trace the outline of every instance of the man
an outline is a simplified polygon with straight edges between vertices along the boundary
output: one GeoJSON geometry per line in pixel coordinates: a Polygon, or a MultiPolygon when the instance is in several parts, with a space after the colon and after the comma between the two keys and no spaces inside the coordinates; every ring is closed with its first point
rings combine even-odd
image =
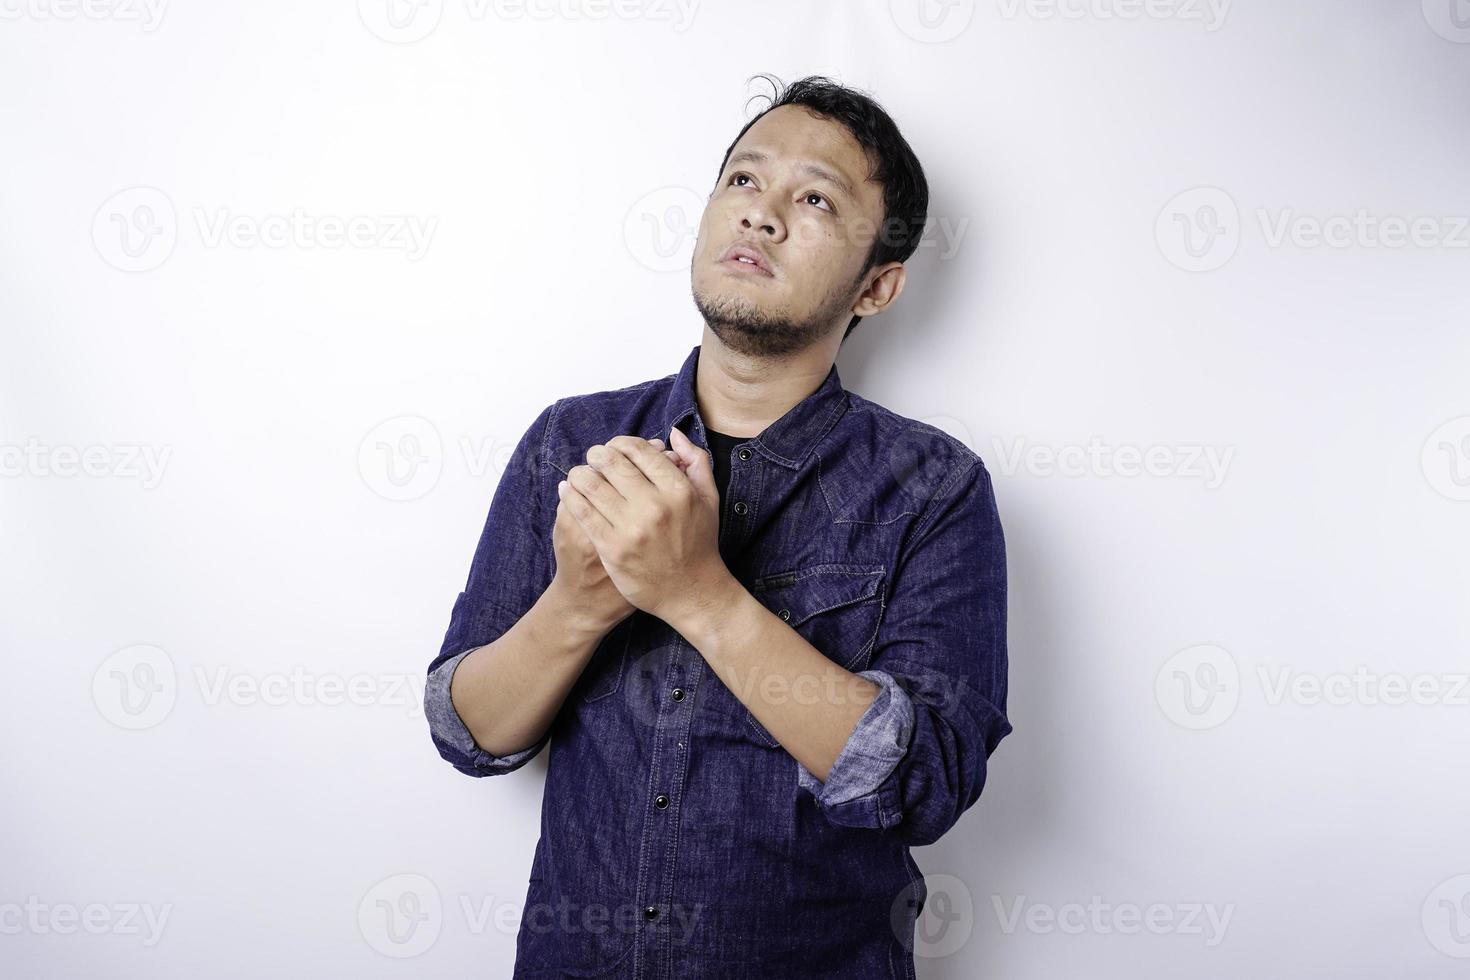
{"type": "Polygon", "coordinates": [[[909,847],[938,840],[980,796],[991,752],[1008,732],[1005,549],[990,478],[978,455],[937,428],[898,415],[843,388],[834,363],[839,346],[860,318],[880,314],[900,296],[929,202],[922,168],[890,118],[867,97],[818,77],[794,82],[736,137],[701,219],[691,278],[704,333],[677,373],[629,387],[564,398],[544,408],[520,440],[495,494],[466,584],[428,678],[426,709],[437,750],[460,771],[479,777],[513,772],[551,743],[540,828],[517,945],[516,976],[678,978],[913,978],[913,930],[927,893],[909,847]]]}

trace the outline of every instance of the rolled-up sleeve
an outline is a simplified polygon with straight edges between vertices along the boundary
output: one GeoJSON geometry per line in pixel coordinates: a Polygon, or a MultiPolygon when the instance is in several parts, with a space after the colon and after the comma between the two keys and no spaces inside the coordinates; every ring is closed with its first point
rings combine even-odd
{"type": "Polygon", "coordinates": [[[977,457],[958,469],[935,494],[908,543],[891,582],[869,667],[860,673],[883,688],[865,711],[823,783],[801,767],[799,777],[832,823],[889,832],[910,845],[933,844],[979,799],[987,774],[989,757],[1012,728],[1006,714],[1008,661],[1006,636],[1007,588],[1004,539],[989,473],[977,457]]]}
{"type": "Polygon", "coordinates": [[[833,764],[825,781],[820,781],[797,761],[799,784],[813,795],[821,806],[829,808],[872,797],[905,754],[913,730],[914,710],[912,702],[892,675],[880,670],[863,670],[856,675],[877,684],[881,690],[867,707],[833,764]]]}
{"type": "Polygon", "coordinates": [[[546,437],[557,403],[543,409],[518,441],[496,489],[471,564],[465,588],[456,598],[440,650],[428,667],[424,709],[432,740],[441,756],[461,772],[478,777],[502,774],[517,770],[542,750],[551,737],[549,729],[536,744],[511,755],[495,756],[480,748],[454,707],[450,693],[453,674],[466,655],[500,637],[524,615],[548,587],[555,571],[551,531],[556,509],[545,500],[550,466],[546,454],[546,437]]]}

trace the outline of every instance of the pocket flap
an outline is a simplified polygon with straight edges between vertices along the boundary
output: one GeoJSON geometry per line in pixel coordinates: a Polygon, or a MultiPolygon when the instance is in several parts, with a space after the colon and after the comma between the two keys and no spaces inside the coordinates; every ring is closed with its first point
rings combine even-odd
{"type": "Polygon", "coordinates": [[[763,575],[753,581],[751,591],[762,603],[788,621],[790,625],[797,626],[813,616],[852,604],[872,599],[878,594],[884,573],[882,566],[841,563],[811,565],[800,569],[763,575]]]}

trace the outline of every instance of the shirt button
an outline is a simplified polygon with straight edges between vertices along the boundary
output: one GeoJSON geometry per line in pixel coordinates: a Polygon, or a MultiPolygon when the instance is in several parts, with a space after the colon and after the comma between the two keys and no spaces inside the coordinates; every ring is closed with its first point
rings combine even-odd
{"type": "Polygon", "coordinates": [[[741,460],[749,460],[753,454],[750,449],[746,448],[747,449],[740,449],[738,455],[741,460]]]}
{"type": "Polygon", "coordinates": [[[660,809],[664,809],[668,807],[669,803],[669,797],[663,794],[660,794],[655,797],[654,804],[660,809]]]}
{"type": "Polygon", "coordinates": [[[778,614],[780,618],[784,621],[789,620],[791,614],[789,609],[781,609],[778,614]]]}
{"type": "Polygon", "coordinates": [[[674,688],[671,693],[672,699],[677,702],[682,701],[685,695],[685,693],[682,688],[674,688]]]}
{"type": "Polygon", "coordinates": [[[644,909],[644,918],[650,920],[655,919],[658,915],[658,911],[656,907],[652,906],[649,906],[644,909]]]}
{"type": "Polygon", "coordinates": [[[747,512],[748,508],[747,504],[743,501],[739,501],[734,504],[734,511],[736,514],[743,515],[747,512]]]}

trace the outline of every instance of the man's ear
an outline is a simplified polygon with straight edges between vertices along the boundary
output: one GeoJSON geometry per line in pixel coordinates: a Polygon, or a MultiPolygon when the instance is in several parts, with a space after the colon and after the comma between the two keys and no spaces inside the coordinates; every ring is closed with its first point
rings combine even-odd
{"type": "Polygon", "coordinates": [[[859,297],[852,309],[853,314],[864,318],[880,314],[896,301],[902,290],[906,280],[906,270],[903,263],[891,262],[882,267],[859,297]]]}

